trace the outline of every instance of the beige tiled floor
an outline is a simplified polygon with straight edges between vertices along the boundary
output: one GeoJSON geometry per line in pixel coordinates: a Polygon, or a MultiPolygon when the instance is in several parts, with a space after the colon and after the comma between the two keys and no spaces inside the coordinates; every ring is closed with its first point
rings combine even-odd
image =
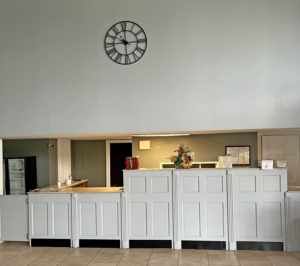
{"type": "Polygon", "coordinates": [[[157,249],[111,249],[89,248],[45,248],[41,247],[33,248],[29,248],[28,243],[20,242],[5,242],[0,244],[0,265],[13,266],[107,266],[172,266],[176,265],[181,266],[200,266],[219,265],[228,266],[232,265],[251,266],[300,266],[300,252],[289,253],[285,252],[261,251],[231,251],[199,250],[179,250],[157,249]]]}

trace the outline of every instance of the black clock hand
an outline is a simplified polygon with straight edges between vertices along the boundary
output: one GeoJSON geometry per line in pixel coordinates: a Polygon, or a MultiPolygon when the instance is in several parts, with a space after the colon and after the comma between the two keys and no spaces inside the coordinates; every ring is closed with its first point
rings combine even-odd
{"type": "Polygon", "coordinates": [[[130,45],[121,35],[120,36],[123,40],[124,44],[127,45],[127,44],[130,45]]]}
{"type": "Polygon", "coordinates": [[[124,40],[118,39],[120,38],[114,37],[119,40],[124,44],[124,40]]]}

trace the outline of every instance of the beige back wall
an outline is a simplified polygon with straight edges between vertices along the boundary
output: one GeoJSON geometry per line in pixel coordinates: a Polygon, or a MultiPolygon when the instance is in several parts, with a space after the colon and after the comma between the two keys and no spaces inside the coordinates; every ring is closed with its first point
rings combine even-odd
{"type": "Polygon", "coordinates": [[[72,175],[73,179],[89,179],[88,183],[89,187],[102,187],[106,186],[106,157],[105,140],[71,140],[71,157],[72,175]]]}
{"type": "Polygon", "coordinates": [[[132,142],[132,148],[133,156],[140,156],[140,168],[160,168],[160,162],[169,162],[168,157],[172,155],[175,155],[174,150],[178,149],[179,144],[183,143],[188,146],[196,153],[194,158],[196,162],[214,161],[218,161],[218,155],[221,153],[225,154],[225,146],[242,145],[251,145],[251,167],[255,167],[254,160],[257,160],[257,132],[251,133],[238,133],[218,134],[196,135],[177,137],[159,137],[145,138],[133,137],[132,142]],[[138,140],[149,139],[151,140],[151,150],[139,151],[138,148],[138,140]]]}

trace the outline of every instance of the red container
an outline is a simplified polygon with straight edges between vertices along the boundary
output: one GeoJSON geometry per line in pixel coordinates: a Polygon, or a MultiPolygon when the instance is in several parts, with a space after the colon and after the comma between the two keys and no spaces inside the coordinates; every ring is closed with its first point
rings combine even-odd
{"type": "Polygon", "coordinates": [[[125,159],[125,163],[126,169],[139,169],[139,157],[137,156],[135,157],[126,157],[125,159]]]}

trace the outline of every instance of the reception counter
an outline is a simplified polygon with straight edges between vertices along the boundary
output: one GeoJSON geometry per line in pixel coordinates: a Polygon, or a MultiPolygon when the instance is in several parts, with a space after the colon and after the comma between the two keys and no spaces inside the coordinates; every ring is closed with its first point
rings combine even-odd
{"type": "MultiPolygon", "coordinates": [[[[286,239],[286,230],[290,225],[288,218],[291,212],[285,199],[287,191],[287,169],[262,170],[255,168],[240,168],[238,169],[191,169],[187,170],[167,169],[154,169],[124,170],[123,174],[124,184],[124,190],[120,188],[66,188],[56,192],[38,192],[30,193],[26,196],[1,196],[1,240],[12,240],[17,241],[24,240],[26,227],[31,246],[101,247],[128,248],[151,248],[240,250],[244,249],[261,250],[296,250],[300,247],[290,245],[291,239],[286,239]],[[12,226],[11,222],[16,216],[22,223],[21,227],[12,226]],[[20,215],[27,215],[28,225],[24,225],[20,215]],[[27,197],[29,205],[25,203],[27,197]],[[15,208],[18,212],[12,213],[15,208]]],[[[296,211],[299,203],[295,200],[296,211]]]]}

